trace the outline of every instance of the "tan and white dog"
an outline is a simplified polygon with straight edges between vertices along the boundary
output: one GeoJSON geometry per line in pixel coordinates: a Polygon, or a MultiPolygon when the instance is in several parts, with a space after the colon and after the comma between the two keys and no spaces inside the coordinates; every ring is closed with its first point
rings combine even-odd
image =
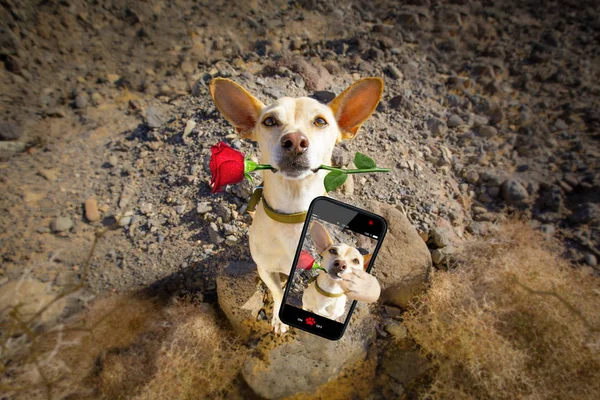
{"type": "MultiPolygon", "coordinates": [[[[242,137],[258,142],[261,152],[260,163],[271,164],[275,169],[263,171],[263,199],[270,209],[282,214],[291,214],[305,212],[314,198],[325,194],[323,180],[327,171],[317,170],[321,164],[330,165],[334,145],[340,141],[354,138],[360,127],[375,110],[383,91],[383,81],[379,78],[366,78],[355,83],[326,105],[308,97],[296,98],[284,97],[266,106],[232,80],[217,78],[210,83],[210,93],[218,109],[242,137]]],[[[266,212],[264,203],[258,203],[251,228],[249,240],[252,257],[257,265],[259,275],[272,293],[274,304],[272,325],[276,334],[288,331],[288,326],[282,323],[278,316],[283,296],[280,274],[289,274],[302,229],[303,223],[282,223],[271,218],[266,212]]]]}
{"type": "Polygon", "coordinates": [[[320,270],[317,279],[308,286],[303,293],[302,304],[303,309],[334,320],[344,315],[347,299],[344,288],[341,284],[344,278],[351,275],[358,270],[363,271],[367,269],[371,258],[371,254],[363,255],[354,247],[341,243],[334,243],[324,226],[316,221],[311,223],[310,229],[311,237],[317,251],[322,257],[321,265],[326,271],[320,270]]]}

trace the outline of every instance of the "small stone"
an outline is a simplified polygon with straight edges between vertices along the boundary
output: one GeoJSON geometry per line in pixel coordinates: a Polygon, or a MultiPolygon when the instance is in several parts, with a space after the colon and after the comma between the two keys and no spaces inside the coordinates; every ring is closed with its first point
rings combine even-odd
{"type": "Polygon", "coordinates": [[[214,222],[211,222],[209,226],[208,227],[209,239],[210,243],[218,245],[219,244],[223,242],[224,240],[220,233],[218,228],[214,222]]]}
{"type": "Polygon", "coordinates": [[[492,198],[496,198],[499,196],[500,192],[500,187],[496,186],[491,186],[487,188],[487,192],[492,198]]]}
{"type": "Polygon", "coordinates": [[[554,125],[557,130],[564,131],[568,129],[569,127],[566,122],[562,119],[561,120],[560,118],[556,120],[554,125]]]}
{"type": "Polygon", "coordinates": [[[186,123],[186,124],[182,137],[184,138],[188,136],[196,126],[196,121],[192,119],[189,119],[186,123]]]}
{"type": "Polygon", "coordinates": [[[162,125],[166,123],[167,119],[159,110],[154,107],[148,107],[146,110],[146,119],[147,125],[151,128],[158,128],[162,126],[162,125]]]}
{"type": "Polygon", "coordinates": [[[401,310],[399,308],[386,305],[385,304],[384,308],[387,315],[391,318],[397,317],[401,314],[401,310]]]}
{"type": "Polygon", "coordinates": [[[469,183],[474,185],[475,184],[479,181],[479,175],[476,171],[472,170],[468,171],[467,171],[465,175],[465,178],[469,183]]]}
{"type": "Polygon", "coordinates": [[[0,125],[0,140],[4,141],[11,140],[16,140],[20,139],[22,135],[22,131],[18,125],[12,123],[6,122],[2,122],[0,125]]]}
{"type": "Polygon", "coordinates": [[[403,78],[403,75],[401,71],[394,65],[390,64],[389,66],[388,64],[388,71],[390,74],[394,79],[399,80],[403,78]]]}
{"type": "Polygon", "coordinates": [[[527,199],[529,195],[526,188],[518,181],[512,178],[508,179],[502,183],[501,188],[503,198],[508,204],[515,205],[521,205],[527,199]]]}
{"type": "Polygon", "coordinates": [[[93,92],[91,96],[92,101],[95,106],[98,106],[104,103],[104,98],[100,93],[96,92],[93,92]]]}
{"type": "Polygon", "coordinates": [[[132,211],[127,211],[122,215],[117,217],[117,222],[119,226],[124,227],[130,225],[134,214],[132,211]]]}
{"type": "Polygon", "coordinates": [[[54,220],[53,227],[54,232],[58,232],[57,233],[69,231],[73,226],[74,224],[71,218],[67,217],[59,216],[54,220]]]}
{"type": "Polygon", "coordinates": [[[451,115],[447,122],[448,127],[452,127],[451,128],[460,126],[464,124],[464,122],[461,117],[455,114],[454,114],[452,115],[451,115]]]}
{"type": "Polygon", "coordinates": [[[220,203],[216,203],[214,206],[216,214],[220,217],[221,217],[224,222],[230,222],[232,217],[231,209],[228,207],[220,203]]]}
{"type": "Polygon", "coordinates": [[[492,126],[487,125],[483,125],[478,128],[478,133],[482,136],[486,138],[496,137],[498,133],[496,128],[492,126]]]}
{"type": "Polygon", "coordinates": [[[569,218],[570,221],[575,224],[584,224],[596,222],[600,219],[600,210],[599,206],[595,204],[590,202],[577,205],[577,206],[573,213],[569,218]]]}
{"type": "Polygon", "coordinates": [[[140,208],[140,212],[145,215],[151,214],[153,206],[151,203],[145,202],[141,204],[140,208]]]}
{"type": "Polygon", "coordinates": [[[62,109],[58,108],[51,108],[47,110],[46,111],[46,115],[50,117],[57,118],[62,118],[66,117],[66,114],[62,109]]]}
{"type": "Polygon", "coordinates": [[[408,336],[408,330],[406,326],[396,321],[391,320],[387,323],[384,328],[386,332],[390,334],[396,341],[400,341],[405,340],[408,336]]]}
{"type": "Polygon", "coordinates": [[[47,180],[50,181],[56,181],[58,178],[58,170],[59,169],[56,168],[52,169],[40,169],[39,174],[47,180]]]}
{"type": "Polygon", "coordinates": [[[84,204],[85,215],[86,219],[90,222],[95,222],[100,220],[100,214],[98,209],[98,205],[96,199],[92,197],[92,198],[87,199],[84,204]]]}
{"type": "Polygon", "coordinates": [[[588,265],[592,267],[596,267],[598,266],[598,262],[596,257],[595,255],[590,253],[586,253],[584,257],[585,261],[588,265]]]}
{"type": "Polygon", "coordinates": [[[21,142],[13,141],[9,141],[3,142],[5,141],[1,142],[0,143],[0,151],[4,151],[12,153],[18,153],[24,151],[26,148],[26,144],[21,142]]]}
{"type": "Polygon", "coordinates": [[[87,107],[89,102],[87,93],[83,92],[77,95],[75,99],[75,107],[78,109],[83,109],[87,107]]]}
{"type": "Polygon", "coordinates": [[[433,136],[439,136],[444,135],[447,131],[447,126],[445,122],[438,118],[432,117],[426,121],[427,129],[431,132],[433,136]]]}
{"type": "Polygon", "coordinates": [[[208,212],[212,211],[212,207],[210,202],[200,202],[197,206],[197,213],[200,214],[204,214],[208,212]]]}
{"type": "Polygon", "coordinates": [[[175,207],[175,212],[178,214],[183,214],[185,211],[185,205],[180,205],[175,207]]]}
{"type": "Polygon", "coordinates": [[[112,154],[109,157],[108,162],[108,166],[112,167],[116,167],[118,164],[118,158],[116,155],[112,154]]]}

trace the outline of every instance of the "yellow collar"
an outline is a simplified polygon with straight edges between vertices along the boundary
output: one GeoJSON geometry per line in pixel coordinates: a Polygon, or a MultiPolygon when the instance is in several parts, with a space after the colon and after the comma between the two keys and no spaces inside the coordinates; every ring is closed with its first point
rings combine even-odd
{"type": "Polygon", "coordinates": [[[269,206],[265,199],[262,195],[263,191],[263,188],[259,186],[254,191],[250,199],[247,207],[247,211],[251,213],[255,211],[258,201],[262,199],[263,208],[268,216],[272,219],[278,222],[291,224],[302,223],[306,220],[307,211],[303,212],[293,213],[289,214],[279,213],[269,206]]]}
{"type": "Polygon", "coordinates": [[[318,280],[315,280],[315,287],[318,293],[320,293],[320,294],[330,298],[338,298],[344,295],[346,294],[344,292],[340,293],[330,293],[326,291],[319,287],[318,282],[318,280]]]}

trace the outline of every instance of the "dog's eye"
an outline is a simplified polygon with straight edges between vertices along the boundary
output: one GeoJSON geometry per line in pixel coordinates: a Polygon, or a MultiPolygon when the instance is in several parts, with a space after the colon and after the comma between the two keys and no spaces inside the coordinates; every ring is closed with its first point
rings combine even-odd
{"type": "Polygon", "coordinates": [[[264,125],[270,127],[275,126],[278,124],[277,120],[273,117],[268,117],[264,119],[263,122],[264,125]]]}
{"type": "Polygon", "coordinates": [[[326,126],[328,125],[327,121],[323,118],[322,117],[318,117],[314,120],[313,124],[316,126],[321,128],[326,126]]]}
{"type": "Polygon", "coordinates": [[[329,253],[333,255],[337,255],[338,254],[336,249],[332,248],[333,249],[329,249],[329,253]]]}
{"type": "Polygon", "coordinates": [[[360,263],[359,259],[355,258],[354,260],[353,258],[353,262],[356,264],[359,264],[360,263]]]}

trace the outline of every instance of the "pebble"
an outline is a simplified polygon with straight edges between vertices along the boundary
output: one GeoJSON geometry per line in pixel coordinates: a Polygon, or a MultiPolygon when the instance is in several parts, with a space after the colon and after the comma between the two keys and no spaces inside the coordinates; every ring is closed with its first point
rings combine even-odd
{"type": "Polygon", "coordinates": [[[186,125],[183,134],[183,138],[187,137],[192,131],[196,126],[196,121],[192,119],[189,119],[186,123],[186,125]]]}
{"type": "Polygon", "coordinates": [[[223,242],[224,240],[220,233],[218,228],[214,222],[211,222],[209,226],[208,225],[209,242],[217,245],[223,242]]]}
{"type": "Polygon", "coordinates": [[[526,188],[518,181],[512,178],[508,179],[502,183],[501,188],[503,198],[508,204],[517,205],[522,205],[523,201],[527,199],[529,195],[526,188]]]}
{"type": "Polygon", "coordinates": [[[84,92],[82,92],[77,95],[75,99],[75,107],[78,109],[83,109],[87,107],[89,102],[88,99],[88,95],[84,92]]]}
{"type": "Polygon", "coordinates": [[[148,107],[146,110],[146,119],[147,125],[151,128],[158,128],[166,123],[167,119],[159,110],[154,107],[148,107]]]}
{"type": "Polygon", "coordinates": [[[427,127],[430,132],[431,132],[433,136],[439,136],[444,135],[447,131],[447,126],[445,122],[440,119],[435,117],[430,117],[426,122],[427,127]]]}
{"type": "Polygon", "coordinates": [[[22,131],[18,125],[12,123],[6,122],[2,122],[0,125],[0,140],[4,141],[11,140],[16,140],[20,139],[22,135],[22,131]]]}
{"type": "Polygon", "coordinates": [[[211,211],[213,209],[210,202],[199,202],[197,206],[197,213],[200,214],[204,214],[211,211]]]}
{"type": "Polygon", "coordinates": [[[117,222],[119,226],[124,227],[128,226],[131,222],[134,214],[133,211],[127,211],[121,216],[117,216],[118,220],[117,222]]]}
{"type": "Polygon", "coordinates": [[[98,209],[98,205],[96,199],[92,197],[92,198],[87,199],[84,204],[85,214],[86,219],[90,222],[95,222],[100,220],[100,214],[98,209]]]}
{"type": "Polygon", "coordinates": [[[58,178],[58,170],[59,169],[56,168],[52,169],[40,169],[39,174],[47,180],[50,181],[56,181],[58,178]]]}
{"type": "Polygon", "coordinates": [[[448,127],[452,127],[450,128],[461,126],[459,125],[463,125],[464,122],[461,117],[455,114],[451,115],[447,122],[448,127]]]}
{"type": "Polygon", "coordinates": [[[496,198],[499,196],[500,192],[500,187],[496,186],[491,186],[487,188],[487,192],[492,198],[496,198]]]}
{"type": "Polygon", "coordinates": [[[482,136],[486,138],[488,138],[495,137],[498,133],[496,128],[492,126],[487,125],[483,125],[478,128],[478,133],[482,136]]]}
{"type": "Polygon", "coordinates": [[[145,215],[151,214],[153,206],[152,204],[147,202],[143,202],[140,207],[140,212],[145,215]]]}
{"type": "Polygon", "coordinates": [[[403,78],[403,74],[402,73],[395,65],[391,64],[389,65],[388,66],[388,71],[393,78],[397,80],[399,80],[403,78]]]}
{"type": "Polygon", "coordinates": [[[470,170],[465,174],[465,178],[469,183],[474,185],[475,184],[479,181],[479,175],[476,171],[470,170]]]}
{"type": "Polygon", "coordinates": [[[386,332],[390,334],[395,340],[400,341],[406,339],[408,336],[408,330],[406,326],[396,321],[391,320],[387,323],[384,328],[386,332]]]}
{"type": "Polygon", "coordinates": [[[596,267],[598,266],[598,262],[596,257],[595,255],[590,253],[586,253],[584,257],[585,261],[589,266],[596,267]]]}
{"type": "Polygon", "coordinates": [[[13,153],[18,153],[24,151],[26,148],[26,144],[21,142],[13,141],[2,141],[4,142],[0,142],[0,151],[5,151],[13,153]]]}
{"type": "Polygon", "coordinates": [[[53,228],[54,232],[63,232],[68,231],[72,228],[74,224],[71,218],[67,217],[59,216],[54,220],[52,229],[53,228]]]}

